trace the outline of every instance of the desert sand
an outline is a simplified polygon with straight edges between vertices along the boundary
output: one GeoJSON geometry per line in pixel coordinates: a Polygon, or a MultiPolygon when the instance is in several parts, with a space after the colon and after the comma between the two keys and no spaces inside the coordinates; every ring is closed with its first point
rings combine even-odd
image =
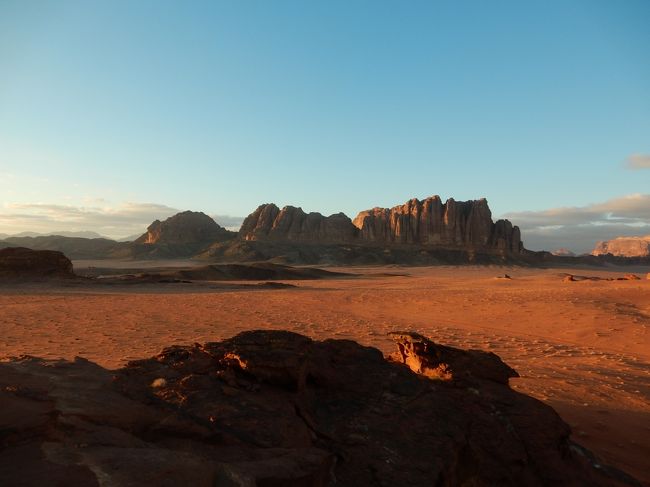
{"type": "MultiPolygon", "coordinates": [[[[169,345],[219,340],[249,329],[288,329],[319,339],[329,338],[350,339],[390,352],[395,345],[386,336],[389,331],[412,330],[448,345],[494,351],[522,375],[510,381],[513,388],[550,404],[572,427],[575,440],[594,451],[605,462],[624,470],[650,485],[650,397],[650,280],[563,282],[564,273],[619,278],[631,269],[535,269],[504,267],[375,267],[330,269],[363,274],[359,277],[316,281],[290,281],[298,288],[272,289],[163,284],[135,287],[45,284],[0,286],[0,358],[27,354],[50,358],[81,356],[113,369],[133,359],[151,356],[169,345]],[[508,274],[512,279],[496,278],[508,274]]],[[[649,269],[635,269],[644,278],[649,269]]]]}

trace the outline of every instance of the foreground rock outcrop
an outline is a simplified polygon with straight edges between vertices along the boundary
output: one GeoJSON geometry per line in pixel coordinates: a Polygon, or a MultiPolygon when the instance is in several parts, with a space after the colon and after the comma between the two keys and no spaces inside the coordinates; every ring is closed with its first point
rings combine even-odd
{"type": "Polygon", "coordinates": [[[521,252],[523,248],[519,228],[504,220],[493,222],[486,199],[460,202],[450,199],[443,203],[438,195],[423,200],[413,199],[406,203],[392,208],[376,208],[360,212],[353,221],[341,213],[325,217],[318,213],[304,213],[303,209],[287,206],[281,210],[274,204],[262,205],[244,221],[239,233],[240,239],[248,241],[254,240],[282,242],[325,243],[352,243],[376,245],[412,244],[421,246],[486,250],[500,250],[515,253],[521,252]]]}
{"type": "Polygon", "coordinates": [[[74,277],[73,266],[70,260],[62,253],[57,251],[41,250],[36,250],[20,247],[9,247],[0,250],[0,277],[21,278],[65,278],[74,277]]]}
{"type": "Polygon", "coordinates": [[[55,362],[26,357],[0,363],[0,477],[5,485],[68,485],[319,486],[334,485],[353,486],[447,486],[638,485],[622,472],[600,465],[592,455],[569,440],[569,428],[548,405],[509,389],[507,380],[517,374],[493,354],[442,347],[421,336],[408,333],[394,334],[399,349],[390,362],[377,350],[344,340],[315,341],[293,333],[277,331],[250,331],[220,342],[170,347],[151,359],[136,361],[121,370],[109,371],[82,359],[55,362]]]}
{"type": "Polygon", "coordinates": [[[621,257],[650,257],[650,235],[641,237],[618,237],[612,240],[598,242],[591,254],[595,256],[611,254],[611,255],[621,257]]]}

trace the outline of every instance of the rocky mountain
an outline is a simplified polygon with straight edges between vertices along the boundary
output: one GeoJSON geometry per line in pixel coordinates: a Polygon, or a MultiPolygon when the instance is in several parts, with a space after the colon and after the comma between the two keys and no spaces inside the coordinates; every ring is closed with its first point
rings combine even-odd
{"type": "Polygon", "coordinates": [[[596,256],[609,254],[620,257],[650,257],[650,235],[646,236],[634,237],[618,237],[612,240],[598,242],[591,254],[596,256]]]}
{"type": "Polygon", "coordinates": [[[477,249],[494,249],[517,253],[523,249],[519,228],[504,220],[493,222],[486,199],[462,202],[450,199],[443,203],[438,195],[422,200],[413,199],[406,203],[392,208],[376,208],[360,212],[353,221],[341,213],[326,217],[318,213],[306,213],[300,208],[286,206],[281,210],[274,204],[263,205],[245,219],[239,233],[239,238],[248,241],[297,242],[322,244],[331,243],[343,244],[352,243],[378,245],[409,244],[433,247],[477,249]]]}
{"type": "Polygon", "coordinates": [[[219,225],[210,217],[202,212],[184,211],[166,219],[163,222],[156,220],[147,228],[147,232],[134,241],[138,244],[180,244],[211,243],[217,241],[223,241],[234,237],[234,232],[230,232],[219,225]]]}
{"type": "Polygon", "coordinates": [[[244,220],[239,233],[239,238],[246,240],[261,240],[299,242],[344,243],[355,240],[358,234],[357,230],[348,217],[342,213],[335,214],[327,217],[315,212],[307,214],[300,208],[286,206],[281,210],[274,204],[265,204],[260,206],[244,220]]]}
{"type": "Polygon", "coordinates": [[[413,333],[394,334],[398,352],[386,359],[379,350],[347,340],[316,341],[293,332],[252,330],[218,342],[170,347],[150,359],[132,361],[122,369],[108,370],[79,357],[72,361],[51,361],[25,356],[0,363],[0,431],[4,432],[0,469],[4,485],[184,485],[320,487],[328,485],[357,486],[544,486],[639,486],[633,478],[600,462],[592,453],[570,440],[570,429],[552,408],[509,387],[508,379],[518,374],[493,353],[448,348],[413,333]]]}
{"type": "Polygon", "coordinates": [[[198,257],[221,262],[233,262],[265,260],[297,264],[404,264],[427,265],[441,263],[502,263],[504,259],[532,257],[524,254],[519,229],[506,220],[493,221],[486,199],[462,202],[450,199],[443,203],[437,195],[421,201],[416,199],[392,208],[376,208],[361,212],[353,221],[342,213],[324,216],[319,213],[306,213],[300,208],[289,206],[280,209],[274,204],[261,205],[245,219],[238,233],[226,230],[205,213],[184,211],[162,221],[154,221],[144,234],[130,242],[118,242],[106,239],[89,239],[57,236],[45,237],[8,237],[0,246],[18,246],[61,251],[72,259],[158,259],[198,257]]]}
{"type": "Polygon", "coordinates": [[[113,240],[101,238],[86,238],[62,236],[8,237],[0,243],[0,248],[6,246],[20,246],[38,250],[49,250],[60,251],[72,259],[109,259],[113,258],[132,259],[191,257],[214,242],[222,242],[236,237],[237,233],[228,231],[220,226],[211,218],[203,213],[187,211],[175,215],[163,221],[156,220],[148,227],[147,232],[131,242],[117,242],[113,240]]]}
{"type": "Polygon", "coordinates": [[[518,252],[522,251],[522,246],[519,228],[514,226],[507,220],[492,221],[491,213],[486,199],[458,202],[451,198],[443,204],[439,196],[433,196],[422,200],[414,199],[392,208],[377,208],[360,212],[352,222],[360,231],[359,237],[362,241],[384,244],[396,243],[401,244],[416,244],[428,246],[461,247],[484,249],[490,248],[518,252]]]}

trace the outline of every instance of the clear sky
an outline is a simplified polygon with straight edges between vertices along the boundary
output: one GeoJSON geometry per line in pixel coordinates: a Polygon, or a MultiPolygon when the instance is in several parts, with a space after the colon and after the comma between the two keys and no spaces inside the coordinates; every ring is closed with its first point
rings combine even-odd
{"type": "Polygon", "coordinates": [[[237,221],[222,216],[243,217],[262,203],[291,204],[327,214],[342,211],[353,217],[358,211],[375,206],[389,206],[435,194],[456,199],[488,198],[494,217],[505,215],[522,227],[530,247],[583,247],[600,233],[650,234],[650,1],[636,1],[340,1],[60,1],[0,0],[0,233],[87,229],[117,237],[136,233],[152,219],[165,217],[176,210],[201,210],[234,227],[237,221]]]}

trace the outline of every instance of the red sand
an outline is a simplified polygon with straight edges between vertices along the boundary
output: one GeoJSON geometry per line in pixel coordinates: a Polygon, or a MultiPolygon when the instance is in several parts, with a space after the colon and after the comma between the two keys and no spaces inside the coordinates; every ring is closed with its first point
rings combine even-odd
{"type": "MultiPolygon", "coordinates": [[[[593,450],[604,462],[617,466],[650,485],[650,468],[645,464],[650,455],[650,280],[562,282],[561,272],[572,271],[486,267],[340,269],[375,274],[364,278],[293,282],[299,289],[263,290],[216,290],[202,293],[176,284],[143,290],[45,287],[0,288],[0,357],[28,354],[49,358],[82,356],[109,368],[119,367],[129,360],[151,356],[170,344],[212,341],[254,328],[288,329],[317,338],[347,338],[392,352],[392,345],[385,333],[395,330],[415,330],[443,344],[494,351],[523,376],[510,382],[514,388],[551,404],[573,428],[575,440],[593,450]],[[514,277],[510,280],[494,278],[505,273],[514,277]],[[408,276],[389,276],[384,273],[404,273],[408,276]]],[[[587,271],[582,269],[575,274],[622,276],[624,272],[587,271]]]]}

